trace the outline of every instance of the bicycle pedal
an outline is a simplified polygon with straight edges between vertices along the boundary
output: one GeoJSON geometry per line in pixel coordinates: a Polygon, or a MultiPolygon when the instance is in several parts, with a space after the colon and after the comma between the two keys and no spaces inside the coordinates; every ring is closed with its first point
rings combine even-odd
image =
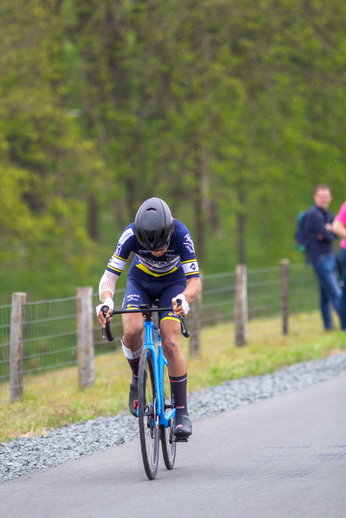
{"type": "Polygon", "coordinates": [[[178,442],[188,442],[188,437],[174,437],[174,440],[173,441],[177,443],[178,442]]]}

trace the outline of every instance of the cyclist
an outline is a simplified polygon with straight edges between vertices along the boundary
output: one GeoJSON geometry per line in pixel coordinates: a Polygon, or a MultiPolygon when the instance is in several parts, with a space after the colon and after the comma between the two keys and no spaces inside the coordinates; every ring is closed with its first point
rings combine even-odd
{"type": "MultiPolygon", "coordinates": [[[[109,319],[114,308],[113,298],[117,279],[124,268],[130,252],[134,252],[135,256],[128,273],[125,295],[123,301],[123,309],[138,308],[139,304],[147,304],[151,307],[155,300],[159,299],[159,307],[173,307],[173,311],[159,312],[163,351],[167,359],[172,392],[176,408],[174,436],[184,438],[192,434],[192,426],[188,413],[186,399],[187,377],[186,361],[179,345],[180,323],[178,316],[187,314],[189,310],[189,303],[194,300],[201,290],[199,271],[193,241],[187,228],[182,222],[172,218],[171,212],[167,204],[161,199],[154,197],[145,201],[138,210],[134,222],[127,226],[120,237],[115,252],[112,256],[100,281],[99,292],[101,302],[96,309],[99,322],[105,328],[106,320],[101,310],[103,306],[109,307],[106,318],[109,319]],[[182,301],[181,306],[177,306],[177,298],[182,301]]],[[[141,313],[124,313],[123,318],[123,333],[122,348],[132,370],[132,379],[130,384],[129,403],[130,411],[136,416],[138,393],[138,371],[140,355],[143,347],[141,335],[144,328],[144,319],[141,313]]]]}

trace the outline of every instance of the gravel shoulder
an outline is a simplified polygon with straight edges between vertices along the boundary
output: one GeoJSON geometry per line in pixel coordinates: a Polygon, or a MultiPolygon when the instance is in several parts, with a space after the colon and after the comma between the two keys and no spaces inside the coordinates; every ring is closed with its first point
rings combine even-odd
{"type": "MultiPolygon", "coordinates": [[[[69,461],[84,455],[125,443],[139,436],[137,420],[128,413],[124,413],[115,417],[101,417],[95,420],[78,423],[54,430],[45,435],[28,438],[20,438],[7,443],[0,443],[0,482],[2,482],[69,461]]],[[[236,380],[226,382],[221,385],[198,392],[189,394],[188,399],[189,414],[193,421],[265,399],[271,398],[283,393],[294,391],[339,375],[346,370],[346,353],[339,353],[322,360],[317,360],[299,363],[267,375],[236,380]]]]}

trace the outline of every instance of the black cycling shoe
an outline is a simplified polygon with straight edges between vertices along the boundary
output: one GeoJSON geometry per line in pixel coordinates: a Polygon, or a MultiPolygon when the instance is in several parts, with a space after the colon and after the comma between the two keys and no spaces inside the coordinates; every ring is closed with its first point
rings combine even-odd
{"type": "Polygon", "coordinates": [[[188,415],[179,415],[175,417],[174,435],[177,441],[178,440],[183,440],[181,441],[187,440],[190,435],[192,434],[192,426],[191,421],[188,415]]]}
{"type": "Polygon", "coordinates": [[[129,407],[131,412],[133,416],[137,417],[138,399],[138,378],[136,378],[132,377],[131,384],[130,383],[129,402],[129,407]]]}

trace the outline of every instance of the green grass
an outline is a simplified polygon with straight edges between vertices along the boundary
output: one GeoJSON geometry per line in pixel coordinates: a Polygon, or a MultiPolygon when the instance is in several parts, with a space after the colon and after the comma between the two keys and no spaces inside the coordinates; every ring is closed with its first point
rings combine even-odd
{"type": "MultiPolygon", "coordinates": [[[[340,331],[324,332],[321,325],[319,312],[290,316],[290,332],[288,336],[281,336],[281,320],[275,317],[249,322],[248,343],[243,347],[234,347],[234,329],[232,324],[222,324],[204,329],[201,336],[200,356],[189,358],[189,344],[187,340],[181,339],[182,349],[188,361],[188,387],[191,392],[219,384],[227,380],[272,373],[279,368],[303,361],[321,359],[346,349],[346,334],[340,331]]],[[[0,442],[10,440],[22,436],[40,435],[50,429],[107,415],[115,415],[127,409],[130,372],[122,351],[118,351],[95,357],[95,386],[82,391],[72,385],[77,384],[77,370],[75,366],[57,370],[54,378],[52,372],[39,376],[25,378],[25,398],[19,401],[0,405],[0,442]],[[51,391],[35,395],[37,385],[42,390],[51,391]]]]}

